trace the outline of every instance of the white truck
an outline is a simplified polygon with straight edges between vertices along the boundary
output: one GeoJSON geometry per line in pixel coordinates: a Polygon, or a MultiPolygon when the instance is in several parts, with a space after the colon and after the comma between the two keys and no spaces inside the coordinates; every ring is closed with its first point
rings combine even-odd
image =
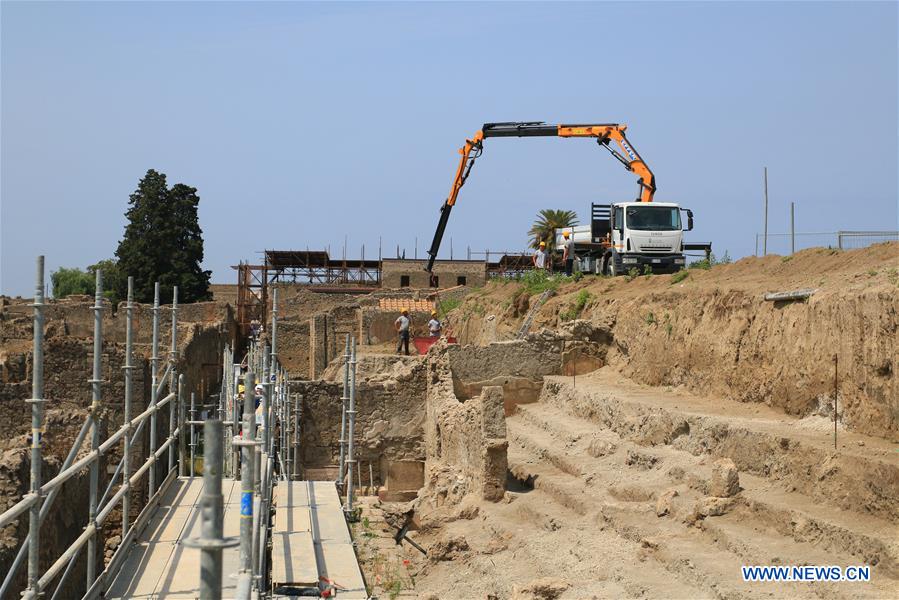
{"type": "Polygon", "coordinates": [[[626,273],[634,267],[642,274],[648,267],[654,273],[673,273],[686,265],[685,250],[704,250],[708,256],[711,250],[710,243],[690,244],[684,242],[684,232],[693,229],[693,212],[674,203],[654,202],[624,202],[615,204],[591,204],[591,225],[562,228],[556,231],[555,249],[561,253],[566,241],[562,232],[567,231],[574,242],[576,264],[581,271],[614,276],[626,273]]]}
{"type": "MultiPolygon", "coordinates": [[[[654,272],[673,272],[685,266],[685,250],[704,249],[709,257],[711,244],[684,244],[683,232],[692,229],[692,212],[675,204],[653,202],[656,187],[654,175],[625,135],[627,125],[614,123],[568,124],[548,124],[543,121],[487,123],[459,149],[460,158],[450,192],[441,208],[437,227],[428,253],[429,257],[425,270],[431,272],[453,207],[478,157],[482,154],[484,141],[489,138],[555,137],[593,139],[600,147],[605,149],[629,171],[638,177],[638,195],[636,201],[605,205],[592,204],[591,225],[571,229],[575,236],[575,252],[581,270],[616,275],[637,268],[642,271],[648,266],[654,272]],[[687,229],[682,226],[682,211],[687,215],[687,229]]],[[[557,233],[556,248],[562,249],[560,229],[557,233]]]]}

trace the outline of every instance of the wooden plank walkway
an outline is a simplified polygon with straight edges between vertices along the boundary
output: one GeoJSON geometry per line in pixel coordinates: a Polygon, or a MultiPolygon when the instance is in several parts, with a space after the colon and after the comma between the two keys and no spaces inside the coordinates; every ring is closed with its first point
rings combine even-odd
{"type": "Polygon", "coordinates": [[[320,575],[339,585],[338,597],[344,599],[367,599],[365,585],[334,481],[279,481],[275,489],[274,500],[275,513],[272,534],[272,581],[275,598],[282,589],[286,595],[291,588],[305,588],[316,587],[320,575]]]}
{"type": "MultiPolygon", "coordinates": [[[[203,486],[202,477],[180,478],[174,481],[139,539],[132,547],[124,564],[104,598],[111,599],[193,599],[199,596],[200,566],[200,550],[182,545],[182,540],[199,537],[201,532],[201,517],[200,498],[203,486]]],[[[240,519],[240,482],[223,478],[224,516],[224,537],[239,537],[240,519]]],[[[223,598],[234,597],[239,567],[239,548],[234,547],[223,550],[223,598]]]]}

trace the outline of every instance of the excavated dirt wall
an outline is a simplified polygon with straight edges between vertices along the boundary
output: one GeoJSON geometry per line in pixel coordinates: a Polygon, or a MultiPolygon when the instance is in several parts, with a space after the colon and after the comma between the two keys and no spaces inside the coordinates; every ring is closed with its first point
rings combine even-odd
{"type": "MultiPolygon", "coordinates": [[[[791,257],[746,258],[734,264],[717,266],[708,271],[690,269],[681,280],[668,275],[609,278],[587,277],[580,282],[566,283],[537,311],[532,330],[542,327],[558,328],[569,318],[578,294],[589,294],[579,317],[608,332],[606,362],[637,381],[653,385],[684,386],[695,392],[774,406],[793,416],[832,415],[836,365],[839,421],[850,430],[899,441],[899,243],[888,243],[857,251],[806,250],[791,257]],[[764,293],[806,288],[817,290],[807,301],[773,302],[764,300],[764,293]]],[[[511,301],[520,287],[513,283],[505,285],[491,284],[480,294],[469,298],[452,316],[460,322],[464,343],[484,344],[513,337],[523,318],[511,301]]]]}

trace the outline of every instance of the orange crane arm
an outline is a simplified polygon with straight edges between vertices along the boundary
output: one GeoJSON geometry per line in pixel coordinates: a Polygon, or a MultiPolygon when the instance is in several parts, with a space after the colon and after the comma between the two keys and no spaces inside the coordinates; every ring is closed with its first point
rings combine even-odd
{"type": "Polygon", "coordinates": [[[460,191],[470,173],[477,158],[481,155],[483,148],[483,140],[489,137],[526,137],[551,136],[567,138],[572,137],[588,137],[595,138],[598,144],[605,148],[630,171],[637,175],[640,192],[638,201],[651,202],[656,189],[654,175],[627,139],[625,133],[627,126],[623,124],[569,124],[551,125],[541,122],[507,122],[503,123],[486,123],[459,151],[461,156],[449,195],[441,208],[441,214],[431,247],[428,252],[429,258],[426,270],[431,273],[452,207],[456,202],[460,191]],[[623,154],[611,146],[612,141],[616,142],[623,154]]]}

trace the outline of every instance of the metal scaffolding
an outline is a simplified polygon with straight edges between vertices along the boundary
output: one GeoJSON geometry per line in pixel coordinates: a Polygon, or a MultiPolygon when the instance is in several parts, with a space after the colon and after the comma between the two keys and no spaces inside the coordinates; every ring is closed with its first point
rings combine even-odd
{"type": "MultiPolygon", "coordinates": [[[[187,404],[184,375],[178,373],[178,289],[173,292],[170,348],[165,361],[160,355],[160,304],[158,283],[153,306],[150,398],[147,409],[133,417],[134,280],[129,277],[126,309],[123,426],[101,441],[106,410],[102,390],[103,311],[102,277],[99,271],[96,279],[90,411],[58,474],[45,483],[41,478],[44,389],[43,312],[44,261],[39,256],[34,301],[34,338],[31,410],[31,476],[29,492],[0,516],[1,528],[28,514],[28,534],[0,587],[0,597],[8,597],[13,580],[27,557],[27,585],[22,598],[60,598],[82,551],[86,549],[86,599],[106,597],[120,576],[127,579],[135,574],[124,568],[131,548],[140,539],[164,495],[195,478],[195,460],[203,459],[203,490],[200,502],[201,536],[182,540],[184,546],[201,550],[197,589],[202,599],[221,599],[223,582],[223,550],[240,544],[240,568],[234,592],[237,598],[267,597],[270,593],[270,565],[274,486],[277,481],[291,481],[298,466],[300,403],[290,392],[288,373],[278,361],[278,293],[274,291],[271,315],[271,347],[258,340],[249,344],[245,374],[228,345],[223,350],[222,384],[213,404],[209,413],[198,416],[197,398],[193,392],[187,404]],[[82,533],[42,571],[38,558],[41,554],[40,526],[66,482],[85,471],[89,472],[89,514],[82,533]],[[240,479],[240,538],[223,538],[224,508],[222,478],[225,474],[240,479]],[[99,537],[115,507],[122,505],[122,539],[109,561],[104,564],[99,537]],[[100,487],[101,461],[119,446],[123,454],[105,489],[100,487]],[[159,414],[168,408],[169,427],[161,444],[157,439],[159,414]],[[150,455],[139,465],[132,465],[132,449],[145,443],[150,455]],[[132,519],[132,497],[146,490],[148,500],[132,519]],[[87,439],[91,449],[81,459],[75,459],[87,439]],[[240,460],[234,460],[233,449],[240,451],[240,460]]],[[[355,345],[353,341],[348,411],[349,437],[347,462],[352,477],[355,400],[355,345]]]]}

